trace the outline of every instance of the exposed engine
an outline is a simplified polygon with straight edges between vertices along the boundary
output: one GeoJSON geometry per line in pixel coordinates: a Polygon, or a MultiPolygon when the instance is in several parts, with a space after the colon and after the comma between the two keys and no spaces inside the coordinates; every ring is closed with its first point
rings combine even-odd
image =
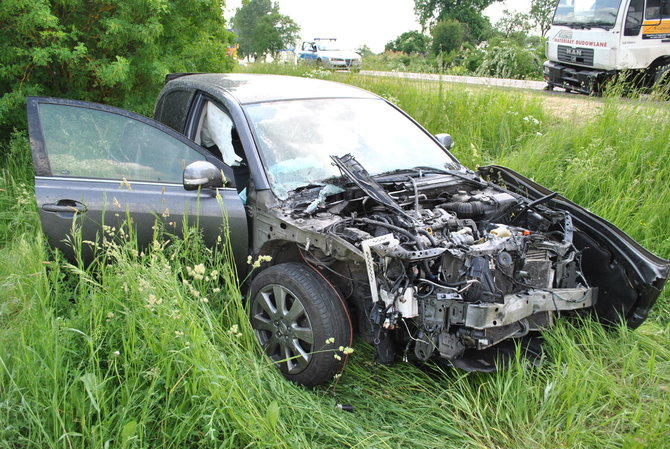
{"type": "Polygon", "coordinates": [[[555,313],[589,307],[596,303],[597,289],[588,286],[581,273],[580,254],[572,243],[573,227],[570,214],[542,206],[546,198],[534,202],[481,179],[472,172],[415,168],[372,177],[350,156],[332,159],[345,176],[338,182],[322,187],[306,189],[294,195],[289,206],[293,217],[313,217],[329,222],[320,232],[359,251],[364,262],[352,266],[351,262],[333,260],[322,251],[303,248],[312,262],[325,266],[340,280],[347,277],[351,284],[348,301],[359,311],[359,331],[376,347],[378,361],[391,363],[398,356],[426,360],[436,355],[466,369],[491,369],[490,363],[475,360],[468,352],[484,350],[550,326],[555,313]]]}

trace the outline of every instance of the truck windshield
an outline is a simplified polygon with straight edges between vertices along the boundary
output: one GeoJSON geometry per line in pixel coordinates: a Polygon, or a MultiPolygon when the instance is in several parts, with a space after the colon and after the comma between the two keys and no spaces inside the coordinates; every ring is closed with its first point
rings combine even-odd
{"type": "Polygon", "coordinates": [[[372,99],[337,99],[320,99],[281,101],[247,105],[245,109],[256,138],[261,158],[275,193],[284,200],[290,191],[302,186],[321,183],[340,174],[339,169],[332,164],[331,156],[341,156],[351,154],[373,175],[400,169],[410,169],[414,167],[432,167],[439,170],[460,169],[460,164],[422,129],[400,112],[382,100],[372,99]]]}
{"type": "Polygon", "coordinates": [[[616,21],[621,0],[560,0],[556,9],[553,21],[553,25],[562,25],[574,28],[583,28],[598,27],[608,29],[612,28],[616,21]]]}

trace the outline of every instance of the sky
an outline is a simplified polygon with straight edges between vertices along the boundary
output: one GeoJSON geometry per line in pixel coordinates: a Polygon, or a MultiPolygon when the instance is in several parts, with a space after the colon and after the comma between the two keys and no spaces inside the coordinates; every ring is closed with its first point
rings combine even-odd
{"type": "MultiPolygon", "coordinates": [[[[414,0],[275,0],[279,5],[280,13],[291,17],[301,28],[301,40],[311,40],[316,37],[336,38],[343,48],[357,48],[365,43],[375,53],[382,52],[386,43],[394,39],[403,32],[421,29],[414,14],[414,0]]],[[[530,7],[530,0],[507,0],[503,2],[495,3],[484,11],[493,24],[501,17],[504,9],[512,11],[528,11],[530,7]]],[[[227,21],[234,15],[235,9],[241,6],[241,0],[226,0],[226,16],[227,21]]]]}

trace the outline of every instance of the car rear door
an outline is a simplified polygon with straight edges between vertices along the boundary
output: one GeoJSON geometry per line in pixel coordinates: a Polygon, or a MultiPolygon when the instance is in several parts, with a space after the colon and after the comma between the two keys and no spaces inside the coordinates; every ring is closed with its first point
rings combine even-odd
{"type": "Polygon", "coordinates": [[[230,168],[184,136],[151,119],[120,109],[98,104],[63,99],[28,97],[27,105],[31,146],[35,175],[35,193],[42,226],[50,244],[64,251],[70,259],[74,259],[73,242],[80,236],[73,229],[80,228],[84,259],[89,259],[92,253],[91,248],[96,242],[100,244],[102,236],[119,238],[124,220],[129,216],[141,248],[153,239],[155,221],[160,219],[168,233],[181,234],[184,219],[203,228],[206,245],[215,245],[224,230],[224,212],[217,196],[221,197],[232,236],[231,241],[238,264],[246,257],[248,236],[245,212],[237,191],[232,185],[213,191],[186,191],[183,187],[183,168],[196,160],[207,160],[223,170],[228,179],[232,179],[230,168]]]}

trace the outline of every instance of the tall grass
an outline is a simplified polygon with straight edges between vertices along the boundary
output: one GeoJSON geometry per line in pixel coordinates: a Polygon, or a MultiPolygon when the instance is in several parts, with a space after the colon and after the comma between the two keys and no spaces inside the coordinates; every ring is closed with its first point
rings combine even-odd
{"type": "Polygon", "coordinates": [[[670,330],[650,325],[632,333],[623,326],[613,333],[590,321],[577,326],[563,321],[548,335],[548,359],[541,368],[530,367],[519,360],[507,371],[491,374],[473,374],[402,364],[389,367],[373,365],[370,348],[360,343],[338,386],[308,391],[285,381],[257,350],[232,278],[196,281],[188,277],[185,267],[205,263],[207,273],[225,269],[222,259],[202,248],[194,234],[165,249],[159,246],[143,257],[134,255],[132,246],[111,251],[114,262],[93,273],[46,256],[41,240],[14,239],[0,259],[5,291],[18,300],[11,315],[3,313],[0,354],[0,447],[80,448],[107,447],[620,447],[664,447],[670,415],[670,352],[666,345],[670,330]],[[353,415],[335,409],[336,401],[355,405],[353,415]]]}
{"type": "MultiPolygon", "coordinates": [[[[432,365],[418,366],[400,363],[389,367],[373,364],[371,348],[360,342],[339,382],[310,391],[285,381],[256,346],[239,293],[238,281],[230,270],[226,248],[205,248],[194,229],[165,248],[160,239],[142,255],[128,238],[105,245],[106,255],[94,268],[71,265],[46,249],[31,194],[26,135],[17,134],[5,154],[0,192],[0,448],[86,448],[225,447],[490,448],[619,448],[666,447],[670,430],[670,334],[666,295],[651,319],[634,332],[623,326],[607,330],[595,322],[560,322],[546,336],[547,355],[541,367],[527,366],[519,357],[509,370],[491,374],[469,374],[432,365]],[[355,413],[339,411],[335,403],[353,404],[355,413]],[[196,266],[205,273],[202,279],[190,275],[196,266]]],[[[464,92],[462,88],[326,74],[397,99],[400,106],[436,132],[451,132],[457,140],[456,155],[472,165],[500,161],[536,178],[617,223],[654,250],[667,257],[667,207],[667,189],[662,182],[668,170],[668,117],[654,110],[606,103],[600,116],[584,123],[557,120],[543,111],[540,99],[486,89],[464,92]]]]}
{"type": "Polygon", "coordinates": [[[532,173],[538,182],[550,185],[566,196],[588,207],[612,221],[635,237],[640,243],[665,257],[670,256],[670,240],[668,236],[670,217],[670,191],[667,187],[667,180],[670,176],[670,112],[639,106],[622,108],[611,102],[607,102],[601,113],[592,120],[567,133],[563,128],[554,128],[513,153],[505,155],[503,161],[521,171],[532,173]]]}

